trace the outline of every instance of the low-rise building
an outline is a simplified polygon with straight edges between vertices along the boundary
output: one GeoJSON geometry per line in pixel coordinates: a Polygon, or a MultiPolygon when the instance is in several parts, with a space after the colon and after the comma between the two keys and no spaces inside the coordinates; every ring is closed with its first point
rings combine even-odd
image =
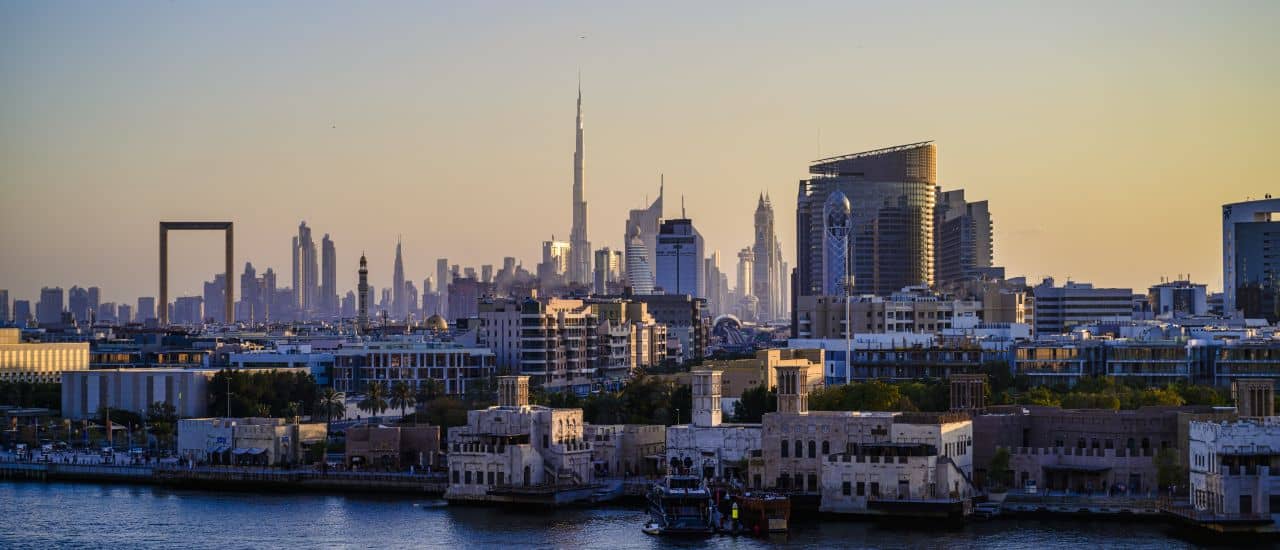
{"type": "Polygon", "coordinates": [[[466,425],[448,430],[449,485],[444,497],[449,500],[502,501],[513,495],[539,491],[551,492],[587,486],[593,484],[592,446],[585,436],[585,426],[582,409],[554,409],[528,403],[529,376],[499,376],[499,405],[482,410],[469,411],[466,425]]]}
{"type": "Polygon", "coordinates": [[[1190,503],[1200,516],[1199,520],[1271,520],[1271,498],[1280,484],[1280,419],[1269,417],[1229,422],[1191,422],[1189,430],[1190,478],[1190,503]]]}
{"type": "Polygon", "coordinates": [[[761,424],[722,423],[721,386],[722,372],[711,370],[694,370],[691,376],[693,401],[692,424],[669,426],[666,431],[666,464],[671,472],[691,473],[705,478],[734,479],[745,483],[748,473],[748,460],[761,449],[761,424]]]}
{"type": "Polygon", "coordinates": [[[17,328],[0,328],[0,382],[57,383],[65,373],[89,370],[89,342],[60,343],[22,343],[21,338],[21,330],[17,328]]]}
{"type": "Polygon", "coordinates": [[[293,423],[281,418],[198,418],[178,420],[178,456],[197,463],[220,465],[287,466],[303,463],[312,445],[323,442],[327,426],[323,423],[293,423]]]}
{"type": "Polygon", "coordinates": [[[172,406],[179,417],[200,417],[208,415],[208,385],[218,370],[210,369],[124,368],[64,373],[61,389],[63,418],[75,420],[97,418],[105,407],[143,414],[152,403],[161,402],[172,406]]]}
{"type": "Polygon", "coordinates": [[[345,429],[345,462],[347,466],[362,470],[397,471],[407,470],[412,466],[419,470],[432,468],[442,463],[441,450],[440,427],[427,425],[391,426],[356,424],[345,429]]]}
{"type": "Polygon", "coordinates": [[[389,387],[397,382],[404,382],[416,390],[425,385],[428,380],[435,380],[444,392],[453,395],[463,395],[471,387],[487,382],[496,372],[494,352],[483,347],[467,347],[451,343],[430,341],[419,338],[406,337],[398,340],[373,341],[335,351],[332,382],[335,389],[342,392],[356,393],[364,391],[370,382],[382,382],[389,387]]]}
{"type": "Polygon", "coordinates": [[[661,469],[665,454],[666,436],[666,427],[662,425],[621,424],[613,425],[596,425],[586,424],[585,437],[591,443],[593,463],[596,478],[613,477],[649,476],[657,474],[661,469]]]}

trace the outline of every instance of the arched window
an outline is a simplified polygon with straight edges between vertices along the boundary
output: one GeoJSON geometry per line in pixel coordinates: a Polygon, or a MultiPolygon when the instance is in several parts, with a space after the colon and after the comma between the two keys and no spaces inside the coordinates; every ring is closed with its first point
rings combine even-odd
{"type": "Polygon", "coordinates": [[[828,441],[824,440],[822,443],[821,451],[823,455],[826,455],[830,453],[830,446],[828,441]]]}
{"type": "Polygon", "coordinates": [[[797,439],[798,440],[794,440],[794,454],[796,458],[803,458],[803,449],[801,440],[797,439]]]}
{"type": "Polygon", "coordinates": [[[788,458],[789,454],[789,446],[786,441],[782,441],[780,447],[780,456],[783,458],[788,458]]]}
{"type": "Polygon", "coordinates": [[[808,442],[809,456],[811,458],[816,458],[816,450],[817,448],[816,443],[813,439],[808,442]]]}

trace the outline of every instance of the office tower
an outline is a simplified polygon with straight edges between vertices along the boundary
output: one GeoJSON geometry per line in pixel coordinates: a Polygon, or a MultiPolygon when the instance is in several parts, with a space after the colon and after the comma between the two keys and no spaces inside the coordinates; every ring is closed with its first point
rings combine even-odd
{"type": "Polygon", "coordinates": [[[20,327],[24,327],[32,320],[32,314],[31,305],[29,300],[14,300],[13,305],[13,318],[14,324],[20,327]]]}
{"type": "Polygon", "coordinates": [[[203,306],[203,299],[198,296],[189,296],[185,297],[178,297],[173,305],[173,315],[169,317],[174,324],[196,325],[203,324],[205,317],[203,306]]]}
{"type": "Polygon", "coordinates": [[[403,306],[405,310],[405,315],[401,318],[408,318],[411,314],[416,312],[418,308],[418,300],[419,292],[418,290],[412,281],[406,281],[404,285],[404,298],[405,302],[403,306]]]}
{"type": "Polygon", "coordinates": [[[889,295],[907,286],[933,284],[933,226],[936,177],[936,147],[931,141],[912,144],[824,159],[811,163],[809,171],[813,178],[799,182],[797,209],[797,295],[819,295],[823,294],[824,252],[822,247],[824,227],[823,210],[831,193],[840,191],[850,199],[852,220],[849,243],[853,267],[855,294],[889,295]]]}
{"type": "Polygon", "coordinates": [[[1273,199],[1269,193],[1264,199],[1223,205],[1223,313],[1231,317],[1240,311],[1245,318],[1264,318],[1272,324],[1280,320],[1280,257],[1274,252],[1280,249],[1280,199],[1273,199]]]}
{"type": "Polygon", "coordinates": [[[593,265],[593,289],[596,294],[609,294],[614,293],[610,287],[618,287],[621,282],[623,267],[623,252],[609,247],[605,247],[595,251],[593,265]]]}
{"type": "Polygon", "coordinates": [[[935,280],[939,286],[970,280],[988,278],[1003,278],[1003,270],[993,268],[993,224],[987,201],[966,202],[964,190],[942,191],[939,187],[936,192],[935,215],[935,280]]]}
{"type": "Polygon", "coordinates": [[[491,264],[485,264],[481,266],[481,281],[485,283],[489,283],[493,282],[494,270],[494,266],[491,264]]]}
{"type": "Polygon", "coordinates": [[[463,269],[464,277],[467,278],[478,279],[476,271],[473,267],[467,267],[463,269]]]}
{"type": "Polygon", "coordinates": [[[745,247],[739,251],[736,278],[736,292],[739,300],[748,297],[753,296],[752,276],[754,271],[754,253],[752,247],[745,247]]]}
{"type": "Polygon", "coordinates": [[[250,262],[246,262],[243,273],[240,277],[240,286],[241,298],[238,304],[236,319],[244,321],[254,322],[261,318],[263,311],[261,303],[262,294],[255,268],[250,262]]]}
{"type": "Polygon", "coordinates": [[[1075,326],[1100,321],[1128,321],[1132,319],[1133,307],[1133,293],[1131,288],[1096,288],[1091,284],[1068,281],[1063,287],[1057,287],[1053,278],[1046,278],[1033,289],[1035,299],[1034,310],[1035,331],[1039,335],[1047,335],[1067,333],[1075,326]]]}
{"type": "Polygon", "coordinates": [[[37,312],[37,322],[41,325],[53,325],[60,324],[62,320],[62,314],[64,307],[64,290],[60,287],[42,287],[39,301],[36,306],[37,312]]]}
{"type": "Polygon", "coordinates": [[[328,233],[322,237],[321,254],[321,273],[319,290],[320,294],[320,309],[322,314],[327,317],[334,317],[338,312],[338,291],[336,287],[337,269],[336,248],[328,233]]]}
{"type": "Polygon", "coordinates": [[[1147,299],[1150,304],[1152,314],[1158,318],[1172,318],[1208,315],[1207,290],[1207,285],[1194,283],[1187,279],[1180,280],[1168,281],[1149,287],[1147,299]]]}
{"type": "Polygon", "coordinates": [[[393,292],[391,288],[383,288],[379,305],[379,311],[383,314],[384,318],[388,314],[392,313],[393,299],[393,292]]]}
{"type": "Polygon", "coordinates": [[[633,288],[633,292],[640,294],[648,294],[652,292],[653,270],[656,265],[656,246],[660,220],[663,216],[664,177],[660,177],[660,187],[659,194],[655,201],[646,208],[630,210],[624,233],[628,284],[633,288]],[[643,259],[636,257],[633,262],[632,251],[644,254],[643,259]],[[646,271],[633,273],[630,270],[633,265],[646,271]],[[641,292],[640,288],[647,288],[650,292],[641,292]],[[633,238],[639,239],[638,243],[632,243],[633,238]]]}
{"type": "Polygon", "coordinates": [[[355,292],[351,291],[348,291],[341,301],[341,310],[340,315],[342,319],[350,319],[356,317],[357,307],[357,300],[355,292]]]}
{"type": "Polygon", "coordinates": [[[584,161],[584,147],[581,88],[579,84],[576,115],[575,142],[575,151],[573,157],[572,220],[568,265],[568,276],[570,283],[587,285],[591,283],[591,269],[592,251],[587,232],[587,204],[584,197],[583,165],[584,161]]]}
{"type": "Polygon", "coordinates": [[[95,322],[115,323],[116,321],[117,308],[115,303],[111,302],[103,302],[98,305],[95,316],[95,322]]]}
{"type": "Polygon", "coordinates": [[[703,244],[702,239],[688,218],[662,220],[657,240],[657,264],[655,284],[667,294],[685,294],[698,298],[702,298],[703,244]]]}
{"type": "Polygon", "coordinates": [[[776,319],[778,295],[777,291],[778,265],[779,260],[776,245],[776,234],[774,224],[774,213],[770,199],[761,192],[754,215],[755,240],[753,246],[754,262],[753,285],[753,294],[758,301],[758,316],[760,321],[771,321],[776,319]]]}
{"type": "Polygon", "coordinates": [[[225,303],[226,281],[225,274],[216,274],[213,281],[205,282],[203,286],[204,319],[225,320],[225,303]]]}
{"type": "Polygon", "coordinates": [[[8,291],[5,289],[0,289],[0,326],[8,323],[11,318],[10,304],[8,291]]]}
{"type": "Polygon", "coordinates": [[[830,194],[824,206],[823,265],[822,294],[830,296],[845,295],[849,289],[847,288],[850,266],[848,262],[848,242],[850,225],[851,205],[847,197],[840,190],[830,194]]]}
{"type": "Polygon", "coordinates": [[[127,304],[120,304],[117,307],[116,316],[117,324],[124,325],[134,322],[132,312],[132,307],[127,304]]]}
{"type": "Polygon", "coordinates": [[[88,298],[88,305],[89,311],[96,312],[98,309],[101,302],[101,295],[100,288],[95,286],[87,288],[88,298]]]}
{"type": "Polygon", "coordinates": [[[317,275],[318,269],[316,247],[311,235],[311,231],[304,220],[299,227],[298,235],[293,238],[293,261],[292,272],[293,306],[299,318],[305,318],[317,307],[318,285],[317,275]]]}
{"type": "Polygon", "coordinates": [[[157,319],[156,302],[155,297],[139,297],[137,301],[136,316],[139,322],[144,322],[150,319],[157,319]]]}
{"type": "Polygon", "coordinates": [[[571,244],[565,241],[557,241],[553,235],[551,240],[542,242],[542,261],[538,266],[538,277],[545,284],[567,275],[570,260],[571,244]]]}
{"type": "Polygon", "coordinates": [[[392,297],[390,312],[393,317],[398,319],[402,319],[407,315],[408,309],[405,294],[405,280],[402,256],[402,245],[399,237],[397,240],[395,256],[393,268],[392,297]]]}
{"type": "Polygon", "coordinates": [[[367,260],[363,252],[359,262],[358,279],[358,303],[357,324],[361,333],[367,332],[369,326],[368,307],[368,301],[370,297],[370,289],[368,283],[368,279],[367,260]]]}
{"type": "Polygon", "coordinates": [[[292,291],[284,292],[278,289],[277,276],[273,269],[268,267],[261,277],[259,285],[263,306],[263,311],[259,318],[265,321],[271,320],[274,315],[279,316],[287,311],[292,300],[293,295],[292,291]]]}
{"type": "Polygon", "coordinates": [[[642,237],[639,226],[631,228],[632,234],[627,238],[625,251],[627,278],[627,284],[631,287],[633,294],[647,295],[654,293],[654,278],[652,266],[649,261],[650,256],[642,237]]]}
{"type": "Polygon", "coordinates": [[[89,321],[94,313],[93,309],[90,305],[88,291],[81,287],[73,285],[67,293],[67,308],[74,320],[85,322],[89,321]]]}
{"type": "Polygon", "coordinates": [[[720,254],[717,250],[704,260],[704,266],[702,279],[704,284],[703,295],[708,300],[707,307],[711,316],[716,317],[726,312],[727,291],[724,287],[727,279],[720,270],[720,254]]]}
{"type": "Polygon", "coordinates": [[[447,312],[448,302],[448,286],[451,281],[448,269],[449,265],[448,260],[444,258],[437,259],[436,278],[435,282],[438,290],[439,299],[438,306],[443,312],[447,312]]]}

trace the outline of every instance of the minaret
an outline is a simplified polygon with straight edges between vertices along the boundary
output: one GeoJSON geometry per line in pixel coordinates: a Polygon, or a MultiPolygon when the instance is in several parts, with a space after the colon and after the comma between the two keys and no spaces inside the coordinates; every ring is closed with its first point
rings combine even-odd
{"type": "Polygon", "coordinates": [[[584,159],[584,146],[581,85],[579,80],[576,117],[576,139],[573,166],[573,188],[572,223],[570,239],[569,282],[589,285],[591,277],[591,246],[587,236],[587,207],[584,197],[583,167],[584,159]]]}
{"type": "Polygon", "coordinates": [[[398,235],[393,271],[393,285],[392,292],[393,296],[392,305],[392,313],[397,318],[402,318],[407,315],[408,309],[405,300],[405,282],[402,258],[402,248],[400,239],[398,235]]]}
{"type": "Polygon", "coordinates": [[[366,332],[369,326],[368,307],[369,289],[368,278],[367,260],[363,252],[359,262],[358,305],[358,314],[357,321],[359,330],[362,334],[366,332]]]}

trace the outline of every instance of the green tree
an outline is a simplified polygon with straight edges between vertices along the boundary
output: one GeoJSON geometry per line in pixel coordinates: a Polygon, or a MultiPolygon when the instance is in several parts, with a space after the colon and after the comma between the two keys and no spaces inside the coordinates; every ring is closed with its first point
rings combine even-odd
{"type": "Polygon", "coordinates": [[[415,392],[405,381],[397,381],[392,387],[390,393],[390,406],[396,408],[400,409],[402,419],[406,414],[407,409],[416,403],[415,392]]]}
{"type": "Polygon", "coordinates": [[[777,411],[777,392],[775,387],[766,389],[764,385],[757,385],[756,387],[744,390],[735,406],[733,417],[735,422],[752,423],[760,423],[764,414],[777,411]]]}
{"type": "Polygon", "coordinates": [[[1010,465],[1010,453],[1006,448],[1001,447],[997,449],[992,458],[988,470],[988,474],[989,484],[992,489],[997,491],[1007,489],[1010,479],[1011,474],[1010,465]]]}
{"type": "Polygon", "coordinates": [[[344,418],[346,413],[345,394],[337,391],[331,387],[325,387],[319,393],[317,400],[317,412],[325,419],[326,425],[326,439],[331,429],[331,424],[333,420],[340,420],[344,418]]]}
{"type": "Polygon", "coordinates": [[[1020,395],[1016,401],[1020,404],[1050,406],[1061,406],[1061,401],[1059,397],[1047,387],[1041,386],[1036,386],[1020,395]]]}
{"type": "Polygon", "coordinates": [[[1181,395],[1173,388],[1147,388],[1137,393],[1137,401],[1139,406],[1182,406],[1185,402],[1181,395]]]}
{"type": "Polygon", "coordinates": [[[270,406],[265,403],[259,403],[254,409],[253,416],[258,417],[268,418],[273,417],[272,412],[270,406]]]}
{"type": "Polygon", "coordinates": [[[357,405],[359,409],[370,414],[371,417],[381,414],[388,409],[387,395],[387,391],[385,383],[380,381],[373,381],[368,384],[365,396],[357,405]]]}

